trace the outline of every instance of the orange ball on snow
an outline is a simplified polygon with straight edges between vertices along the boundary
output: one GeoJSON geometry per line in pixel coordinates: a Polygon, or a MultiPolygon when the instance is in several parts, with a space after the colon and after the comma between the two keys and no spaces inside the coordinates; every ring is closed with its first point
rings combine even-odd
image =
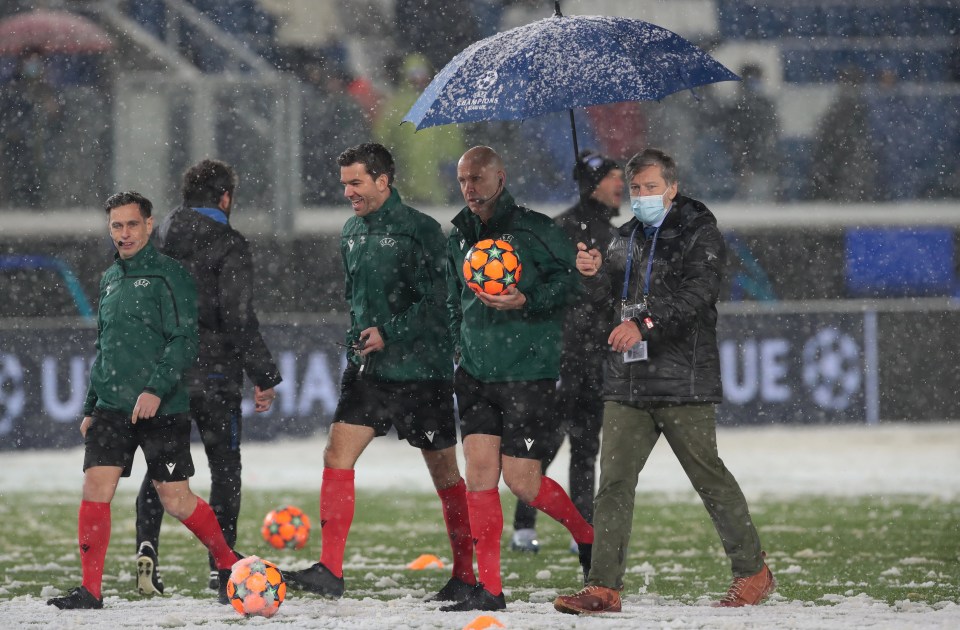
{"type": "Polygon", "coordinates": [[[261,530],[262,536],[270,545],[278,549],[302,549],[308,541],[310,530],[310,521],[306,514],[297,507],[288,505],[276,509],[268,513],[265,518],[261,530]]]}
{"type": "Polygon", "coordinates": [[[272,563],[254,555],[243,559],[234,564],[227,586],[227,595],[230,603],[237,612],[243,615],[271,617],[277,612],[285,598],[286,584],[279,569],[272,563]]]}

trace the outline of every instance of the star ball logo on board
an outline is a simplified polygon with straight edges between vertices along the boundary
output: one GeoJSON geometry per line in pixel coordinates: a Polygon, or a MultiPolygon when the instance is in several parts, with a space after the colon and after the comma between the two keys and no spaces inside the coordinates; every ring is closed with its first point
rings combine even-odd
{"type": "Polygon", "coordinates": [[[497,100],[493,97],[496,93],[491,94],[491,90],[496,86],[499,79],[499,76],[496,70],[487,70],[477,81],[475,85],[476,91],[471,97],[458,100],[456,105],[465,111],[472,111],[489,109],[497,105],[497,100]]]}
{"type": "Polygon", "coordinates": [[[24,370],[17,356],[13,354],[0,354],[0,436],[8,434],[13,430],[15,421],[23,412],[27,400],[24,385],[24,370]]]}
{"type": "Polygon", "coordinates": [[[855,340],[850,336],[832,329],[822,329],[812,338],[807,341],[803,349],[803,381],[810,390],[815,401],[822,408],[837,410],[846,409],[851,403],[852,397],[860,390],[862,379],[860,349],[855,340]]]}

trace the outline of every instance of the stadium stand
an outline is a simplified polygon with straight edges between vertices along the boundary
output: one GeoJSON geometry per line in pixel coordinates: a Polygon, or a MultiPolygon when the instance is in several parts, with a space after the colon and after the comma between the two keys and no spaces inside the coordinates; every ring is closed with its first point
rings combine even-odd
{"type": "MultiPolygon", "coordinates": [[[[955,173],[960,165],[960,135],[956,124],[958,45],[960,41],[960,5],[953,0],[773,0],[762,3],[740,0],[717,0],[719,39],[752,47],[761,42],[776,49],[785,94],[801,95],[803,86],[832,91],[842,74],[856,71],[868,110],[870,140],[879,165],[876,194],[866,197],[881,200],[954,197],[955,186],[944,184],[943,175],[955,173]]],[[[808,126],[805,133],[781,136],[782,168],[782,200],[803,200],[817,196],[809,183],[814,165],[802,159],[810,154],[815,126],[808,126]]],[[[802,105],[790,103],[786,96],[787,115],[794,115],[802,105]]]]}
{"type": "MultiPolygon", "coordinates": [[[[960,123],[956,114],[960,100],[960,3],[950,0],[695,0],[659,8],[659,3],[606,0],[598,5],[568,0],[562,4],[573,13],[594,9],[634,16],[645,12],[682,23],[683,13],[697,12],[696,27],[683,32],[737,71],[750,62],[763,66],[763,93],[776,100],[779,118],[776,202],[797,202],[815,199],[858,201],[960,198],[960,123]],[[841,76],[853,72],[860,77],[855,85],[865,103],[869,149],[877,165],[876,185],[857,199],[830,196],[835,189],[822,190],[814,183],[817,137],[819,120],[839,97],[841,76]]],[[[47,129],[47,134],[61,134],[48,144],[68,148],[45,156],[56,176],[46,183],[44,205],[66,208],[98,201],[116,176],[109,164],[124,164],[122,113],[110,108],[111,90],[132,85],[116,81],[137,72],[161,70],[166,78],[259,76],[270,87],[292,75],[284,65],[284,37],[304,37],[303,29],[294,33],[287,23],[313,2],[285,4],[274,0],[127,0],[120,2],[79,0],[61,5],[99,22],[115,36],[116,50],[103,55],[48,55],[46,80],[59,91],[62,120],[73,120],[72,111],[94,112],[76,124],[47,129]],[[91,182],[95,185],[70,190],[68,181],[91,182]],[[70,157],[75,146],[85,159],[70,157]]],[[[367,82],[374,101],[390,94],[390,58],[402,37],[390,19],[394,0],[359,0],[355,6],[378,7],[363,13],[373,25],[342,24],[341,29],[326,30],[318,53],[336,61],[345,74],[367,82]],[[382,45],[375,57],[361,49],[370,36],[382,45]]],[[[683,112],[688,127],[704,130],[692,145],[678,135],[664,142],[654,134],[662,129],[651,124],[650,140],[690,148],[694,192],[715,201],[742,199],[731,184],[731,149],[717,132],[724,117],[700,123],[714,105],[731,101],[732,86],[718,86],[715,96],[703,89],[704,104],[683,112]]],[[[171,118],[187,107],[168,93],[179,90],[186,97],[197,89],[171,84],[155,86],[171,118]]],[[[217,126],[186,139],[170,138],[171,156],[194,151],[203,139],[223,130],[217,126]]],[[[271,116],[244,106],[239,113],[251,119],[236,128],[263,130],[274,124],[271,116]]],[[[323,22],[340,23],[341,6],[331,0],[315,1],[323,22]]],[[[0,90],[11,84],[18,59],[0,55],[0,90]]],[[[508,3],[498,11],[464,15],[465,20],[504,19],[518,7],[508,3]]],[[[660,103],[644,104],[646,116],[655,119],[654,108],[676,109],[685,95],[675,95],[660,103]]],[[[531,185],[528,197],[546,202],[566,195],[549,185],[551,196],[531,185]]],[[[31,2],[16,0],[0,8],[0,17],[33,7],[31,2]]],[[[17,206],[0,180],[0,208],[17,206]]],[[[283,97],[283,89],[269,88],[264,103],[283,97]]],[[[540,16],[532,7],[521,15],[525,22],[540,16]]],[[[165,132],[155,119],[150,130],[165,132]]],[[[290,101],[291,112],[302,106],[290,101]]]]}

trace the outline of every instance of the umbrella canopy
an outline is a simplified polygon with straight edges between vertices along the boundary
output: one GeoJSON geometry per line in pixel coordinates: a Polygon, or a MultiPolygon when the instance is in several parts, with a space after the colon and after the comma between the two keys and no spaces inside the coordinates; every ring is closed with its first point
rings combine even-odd
{"type": "Polygon", "coordinates": [[[521,120],[556,111],[571,110],[575,108],[625,101],[658,100],[675,92],[721,81],[739,80],[737,76],[706,53],[675,33],[644,21],[617,17],[585,16],[563,17],[558,9],[554,16],[491,36],[473,44],[454,57],[434,78],[404,118],[418,129],[437,125],[494,120],[521,120]]]}
{"type": "Polygon", "coordinates": [[[37,10],[15,14],[0,21],[0,55],[16,55],[28,50],[36,50],[45,54],[60,53],[70,54],[103,52],[112,48],[113,44],[106,32],[94,22],[84,17],[65,11],[37,10]]]}

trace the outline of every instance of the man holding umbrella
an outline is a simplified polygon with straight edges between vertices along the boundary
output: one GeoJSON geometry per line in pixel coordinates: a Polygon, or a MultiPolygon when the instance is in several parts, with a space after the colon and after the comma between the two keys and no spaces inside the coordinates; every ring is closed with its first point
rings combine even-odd
{"type": "Polygon", "coordinates": [[[480,582],[464,600],[440,609],[444,611],[495,610],[505,609],[500,570],[500,544],[504,520],[498,488],[500,474],[514,495],[563,524],[579,545],[581,563],[585,572],[589,564],[594,532],[559,484],[541,474],[541,463],[552,434],[555,385],[559,372],[561,338],[565,307],[580,294],[574,266],[574,248],[563,233],[548,217],[517,205],[505,187],[506,175],[501,157],[488,146],[470,148],[458,162],[457,176],[466,205],[453,220],[454,227],[447,241],[447,282],[451,329],[460,363],[453,382],[460,413],[466,469],[467,501],[471,532],[474,539],[480,582]],[[487,238],[505,240],[513,246],[524,268],[518,285],[512,285],[505,294],[491,295],[470,291],[461,273],[464,256],[474,243],[487,238]]]}
{"type": "Polygon", "coordinates": [[[558,611],[573,614],[619,612],[633,518],[637,479],[660,435],[665,437],[709,513],[732,566],[734,581],[717,605],[731,607],[759,604],[776,588],[740,486],[719,457],[716,441],[715,405],[722,401],[719,355],[716,336],[717,305],[725,248],[715,217],[702,203],[679,194],[676,162],[660,150],[649,149],[631,158],[625,168],[635,217],[621,227],[603,257],[598,250],[578,242],[577,267],[592,298],[619,308],[620,322],[609,332],[604,387],[603,435],[600,484],[595,504],[596,543],[586,587],[574,595],[558,597],[553,604],[558,611]]]}

